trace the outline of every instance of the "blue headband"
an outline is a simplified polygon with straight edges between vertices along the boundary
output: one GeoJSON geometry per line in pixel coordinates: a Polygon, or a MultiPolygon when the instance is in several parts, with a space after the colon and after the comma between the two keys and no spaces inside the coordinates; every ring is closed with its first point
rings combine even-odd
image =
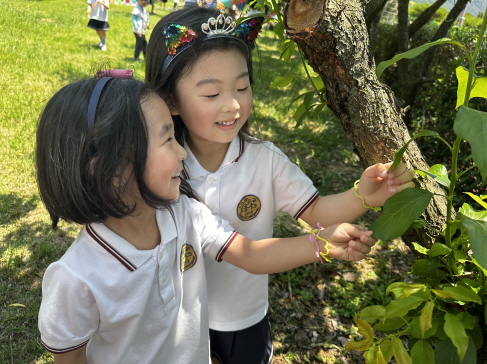
{"type": "Polygon", "coordinates": [[[90,131],[93,127],[95,120],[97,106],[102,92],[107,83],[114,78],[110,77],[102,77],[97,83],[91,95],[88,107],[87,118],[88,131],[90,131]]]}

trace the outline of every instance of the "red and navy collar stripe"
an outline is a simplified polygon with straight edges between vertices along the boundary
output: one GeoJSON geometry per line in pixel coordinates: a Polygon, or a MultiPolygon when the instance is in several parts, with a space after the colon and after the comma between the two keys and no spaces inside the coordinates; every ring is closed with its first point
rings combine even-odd
{"type": "Polygon", "coordinates": [[[240,158],[244,152],[245,146],[245,141],[242,139],[240,139],[240,147],[239,154],[235,160],[232,162],[238,162],[240,158]]]}
{"type": "Polygon", "coordinates": [[[108,252],[113,256],[123,265],[130,271],[133,271],[138,268],[131,262],[126,258],[112,246],[104,240],[98,235],[96,233],[90,225],[86,225],[86,230],[88,234],[92,237],[92,239],[105,249],[108,252]]]}
{"type": "MultiPolygon", "coordinates": [[[[238,162],[242,155],[243,155],[245,148],[245,141],[241,139],[240,138],[239,150],[239,154],[231,163],[238,162]]],[[[188,172],[186,164],[185,164],[183,160],[183,169],[181,173],[181,176],[185,179],[187,180],[191,178],[188,172]]]]}

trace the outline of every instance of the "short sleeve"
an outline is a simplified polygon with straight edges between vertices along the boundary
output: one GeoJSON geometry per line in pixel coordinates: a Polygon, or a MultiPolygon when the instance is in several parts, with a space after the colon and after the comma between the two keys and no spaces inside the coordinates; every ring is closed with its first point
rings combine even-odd
{"type": "Polygon", "coordinates": [[[229,222],[214,215],[212,213],[207,206],[193,199],[189,199],[194,216],[194,220],[196,223],[196,227],[199,232],[203,251],[203,254],[212,259],[220,261],[222,256],[226,249],[231,243],[237,234],[229,222]]]}
{"type": "Polygon", "coordinates": [[[319,197],[319,193],[311,180],[296,164],[292,163],[284,153],[278,148],[273,146],[274,151],[272,165],[273,170],[272,174],[275,206],[277,211],[283,211],[288,213],[292,216],[297,219],[316,198],[319,197]]]}
{"type": "Polygon", "coordinates": [[[87,284],[80,279],[62,260],[50,265],[44,274],[42,286],[42,300],[39,315],[39,327],[42,343],[46,349],[54,353],[61,353],[73,350],[86,344],[98,327],[99,319],[99,312],[93,295],[87,284]]]}

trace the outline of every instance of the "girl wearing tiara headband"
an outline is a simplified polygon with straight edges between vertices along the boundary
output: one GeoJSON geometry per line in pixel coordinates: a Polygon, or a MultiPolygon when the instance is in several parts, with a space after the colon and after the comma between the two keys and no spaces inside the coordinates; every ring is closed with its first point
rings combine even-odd
{"type": "MultiPolygon", "coordinates": [[[[174,12],[161,19],[156,26],[149,41],[146,64],[146,79],[168,103],[176,127],[176,137],[185,149],[188,155],[184,163],[183,175],[214,214],[228,220],[236,230],[254,239],[271,238],[273,231],[273,219],[280,210],[315,226],[320,223],[324,226],[357,219],[371,206],[382,206],[386,199],[398,191],[413,186],[413,173],[402,164],[393,172],[387,173],[390,165],[378,164],[368,168],[364,171],[357,186],[339,194],[321,197],[309,178],[274,145],[254,138],[249,133],[248,120],[252,106],[252,85],[253,81],[251,49],[263,22],[264,18],[252,18],[236,25],[232,18],[211,9],[197,8],[174,12]]],[[[272,357],[272,344],[268,320],[267,276],[250,274],[229,264],[207,260],[211,350],[223,364],[268,364],[272,357]]]]}
{"type": "Polygon", "coordinates": [[[204,204],[197,201],[189,185],[179,177],[187,153],[174,138],[174,126],[168,107],[152,88],[132,78],[122,70],[101,72],[100,78],[80,81],[63,87],[47,104],[39,120],[36,144],[36,162],[39,191],[55,229],[60,219],[84,225],[75,241],[60,260],[51,264],[44,273],[39,321],[42,343],[54,356],[54,363],[87,364],[210,364],[206,271],[203,256],[210,260],[225,261],[255,274],[277,272],[319,260],[321,252],[340,259],[361,260],[374,243],[371,233],[351,224],[336,225],[315,233],[328,241],[328,245],[310,241],[307,236],[287,239],[266,239],[256,242],[238,234],[228,223],[213,215],[204,204]]]}

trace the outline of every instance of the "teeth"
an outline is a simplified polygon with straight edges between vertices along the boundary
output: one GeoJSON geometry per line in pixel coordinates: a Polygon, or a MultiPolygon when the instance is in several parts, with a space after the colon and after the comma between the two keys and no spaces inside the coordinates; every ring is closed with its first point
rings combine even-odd
{"type": "Polygon", "coordinates": [[[219,124],[227,126],[230,125],[234,124],[236,121],[237,120],[232,120],[234,121],[227,122],[223,122],[219,123],[219,124]]]}

